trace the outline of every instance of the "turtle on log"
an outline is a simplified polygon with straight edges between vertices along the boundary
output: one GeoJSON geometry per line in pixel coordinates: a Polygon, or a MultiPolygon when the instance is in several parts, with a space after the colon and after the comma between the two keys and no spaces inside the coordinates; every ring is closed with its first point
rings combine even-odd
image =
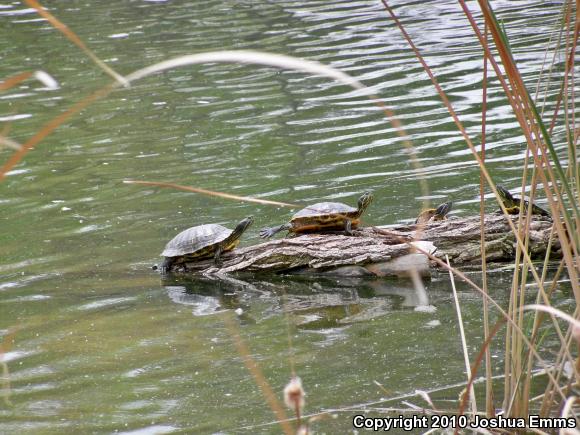
{"type": "Polygon", "coordinates": [[[342,203],[328,202],[317,203],[306,207],[295,214],[288,223],[274,227],[260,229],[260,238],[269,238],[281,231],[286,230],[292,233],[322,232],[332,230],[344,230],[346,235],[352,235],[352,229],[357,227],[360,222],[360,217],[373,200],[373,196],[371,192],[366,192],[359,198],[357,208],[352,207],[342,203]]]}
{"type": "Polygon", "coordinates": [[[218,224],[208,224],[192,227],[181,232],[168,242],[164,250],[161,255],[166,258],[158,268],[162,274],[168,273],[173,265],[189,261],[196,261],[213,257],[217,267],[222,265],[221,254],[234,249],[239,243],[241,236],[253,222],[253,217],[249,216],[243,220],[232,230],[218,224]]]}

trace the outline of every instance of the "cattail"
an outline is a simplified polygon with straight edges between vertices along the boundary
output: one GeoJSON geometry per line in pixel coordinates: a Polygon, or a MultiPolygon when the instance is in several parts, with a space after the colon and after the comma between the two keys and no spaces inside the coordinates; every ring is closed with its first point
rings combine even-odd
{"type": "Polygon", "coordinates": [[[580,326],[576,325],[578,324],[573,324],[572,329],[572,336],[579,346],[580,348],[580,326]]]}
{"type": "Polygon", "coordinates": [[[288,407],[296,412],[298,418],[300,418],[300,414],[305,404],[305,393],[303,389],[301,380],[298,376],[293,376],[289,383],[288,383],[284,389],[284,402],[288,407]]]}

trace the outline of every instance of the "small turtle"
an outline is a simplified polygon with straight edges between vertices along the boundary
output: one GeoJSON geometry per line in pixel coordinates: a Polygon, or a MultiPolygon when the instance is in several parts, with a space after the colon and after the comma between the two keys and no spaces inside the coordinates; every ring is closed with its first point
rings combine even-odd
{"type": "Polygon", "coordinates": [[[357,227],[360,222],[360,217],[365,210],[373,200],[373,196],[371,192],[366,192],[358,199],[358,208],[351,207],[342,203],[327,202],[317,203],[309,206],[296,213],[288,223],[278,226],[270,228],[264,228],[260,230],[260,238],[267,238],[271,237],[278,232],[285,230],[294,233],[314,232],[332,230],[339,230],[344,229],[346,235],[352,235],[352,229],[357,227]]]}
{"type": "MultiPolygon", "coordinates": [[[[521,201],[519,197],[515,197],[506,189],[502,186],[498,184],[496,187],[499,195],[505,207],[508,214],[517,215],[520,211],[520,203],[521,201]]],[[[549,212],[538,206],[532,203],[532,214],[550,217],[549,212]]],[[[524,213],[527,213],[527,209],[529,205],[529,201],[524,199],[524,213]]]]}
{"type": "Polygon", "coordinates": [[[239,244],[239,240],[241,236],[253,222],[253,217],[249,216],[240,222],[233,231],[227,228],[217,224],[209,224],[192,227],[183,231],[169,241],[161,255],[166,257],[159,267],[161,274],[167,273],[173,265],[189,261],[196,261],[213,257],[217,267],[221,266],[222,262],[220,257],[222,253],[232,250],[239,244]]]}
{"type": "Polygon", "coordinates": [[[453,204],[451,201],[442,204],[435,208],[428,209],[421,212],[417,218],[414,224],[423,224],[428,222],[432,220],[437,221],[445,220],[447,215],[451,209],[453,204]]]}

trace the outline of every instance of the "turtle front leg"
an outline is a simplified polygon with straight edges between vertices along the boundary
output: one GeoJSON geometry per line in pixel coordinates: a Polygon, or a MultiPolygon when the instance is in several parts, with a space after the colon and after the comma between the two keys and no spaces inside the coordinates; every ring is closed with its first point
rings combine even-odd
{"type": "Polygon", "coordinates": [[[170,270],[173,263],[173,258],[171,257],[165,257],[163,261],[159,267],[159,272],[160,270],[161,275],[166,275],[170,270]]]}
{"type": "Polygon", "coordinates": [[[290,222],[282,225],[274,227],[268,228],[262,228],[259,233],[260,237],[263,239],[269,238],[273,236],[277,233],[284,230],[290,230],[292,226],[291,226],[290,222]]]}
{"type": "Polygon", "coordinates": [[[215,266],[221,268],[223,264],[223,262],[221,258],[221,254],[223,253],[224,248],[221,244],[216,247],[216,248],[214,256],[214,262],[215,266]]]}
{"type": "Polygon", "coordinates": [[[353,236],[354,235],[352,231],[352,222],[350,219],[346,219],[345,222],[345,228],[344,226],[345,235],[349,236],[353,236]]]}

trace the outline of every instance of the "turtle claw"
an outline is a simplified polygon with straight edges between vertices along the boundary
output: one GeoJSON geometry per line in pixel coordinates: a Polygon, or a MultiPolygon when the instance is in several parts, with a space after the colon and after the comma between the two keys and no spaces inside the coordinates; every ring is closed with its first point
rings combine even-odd
{"type": "Polygon", "coordinates": [[[260,238],[265,239],[272,237],[275,233],[273,232],[271,228],[264,228],[260,230],[259,234],[260,238]]]}
{"type": "Polygon", "coordinates": [[[290,229],[291,226],[289,224],[286,224],[275,227],[267,228],[262,228],[259,233],[260,237],[263,239],[269,238],[273,236],[277,233],[284,230],[285,229],[290,229]]]}

